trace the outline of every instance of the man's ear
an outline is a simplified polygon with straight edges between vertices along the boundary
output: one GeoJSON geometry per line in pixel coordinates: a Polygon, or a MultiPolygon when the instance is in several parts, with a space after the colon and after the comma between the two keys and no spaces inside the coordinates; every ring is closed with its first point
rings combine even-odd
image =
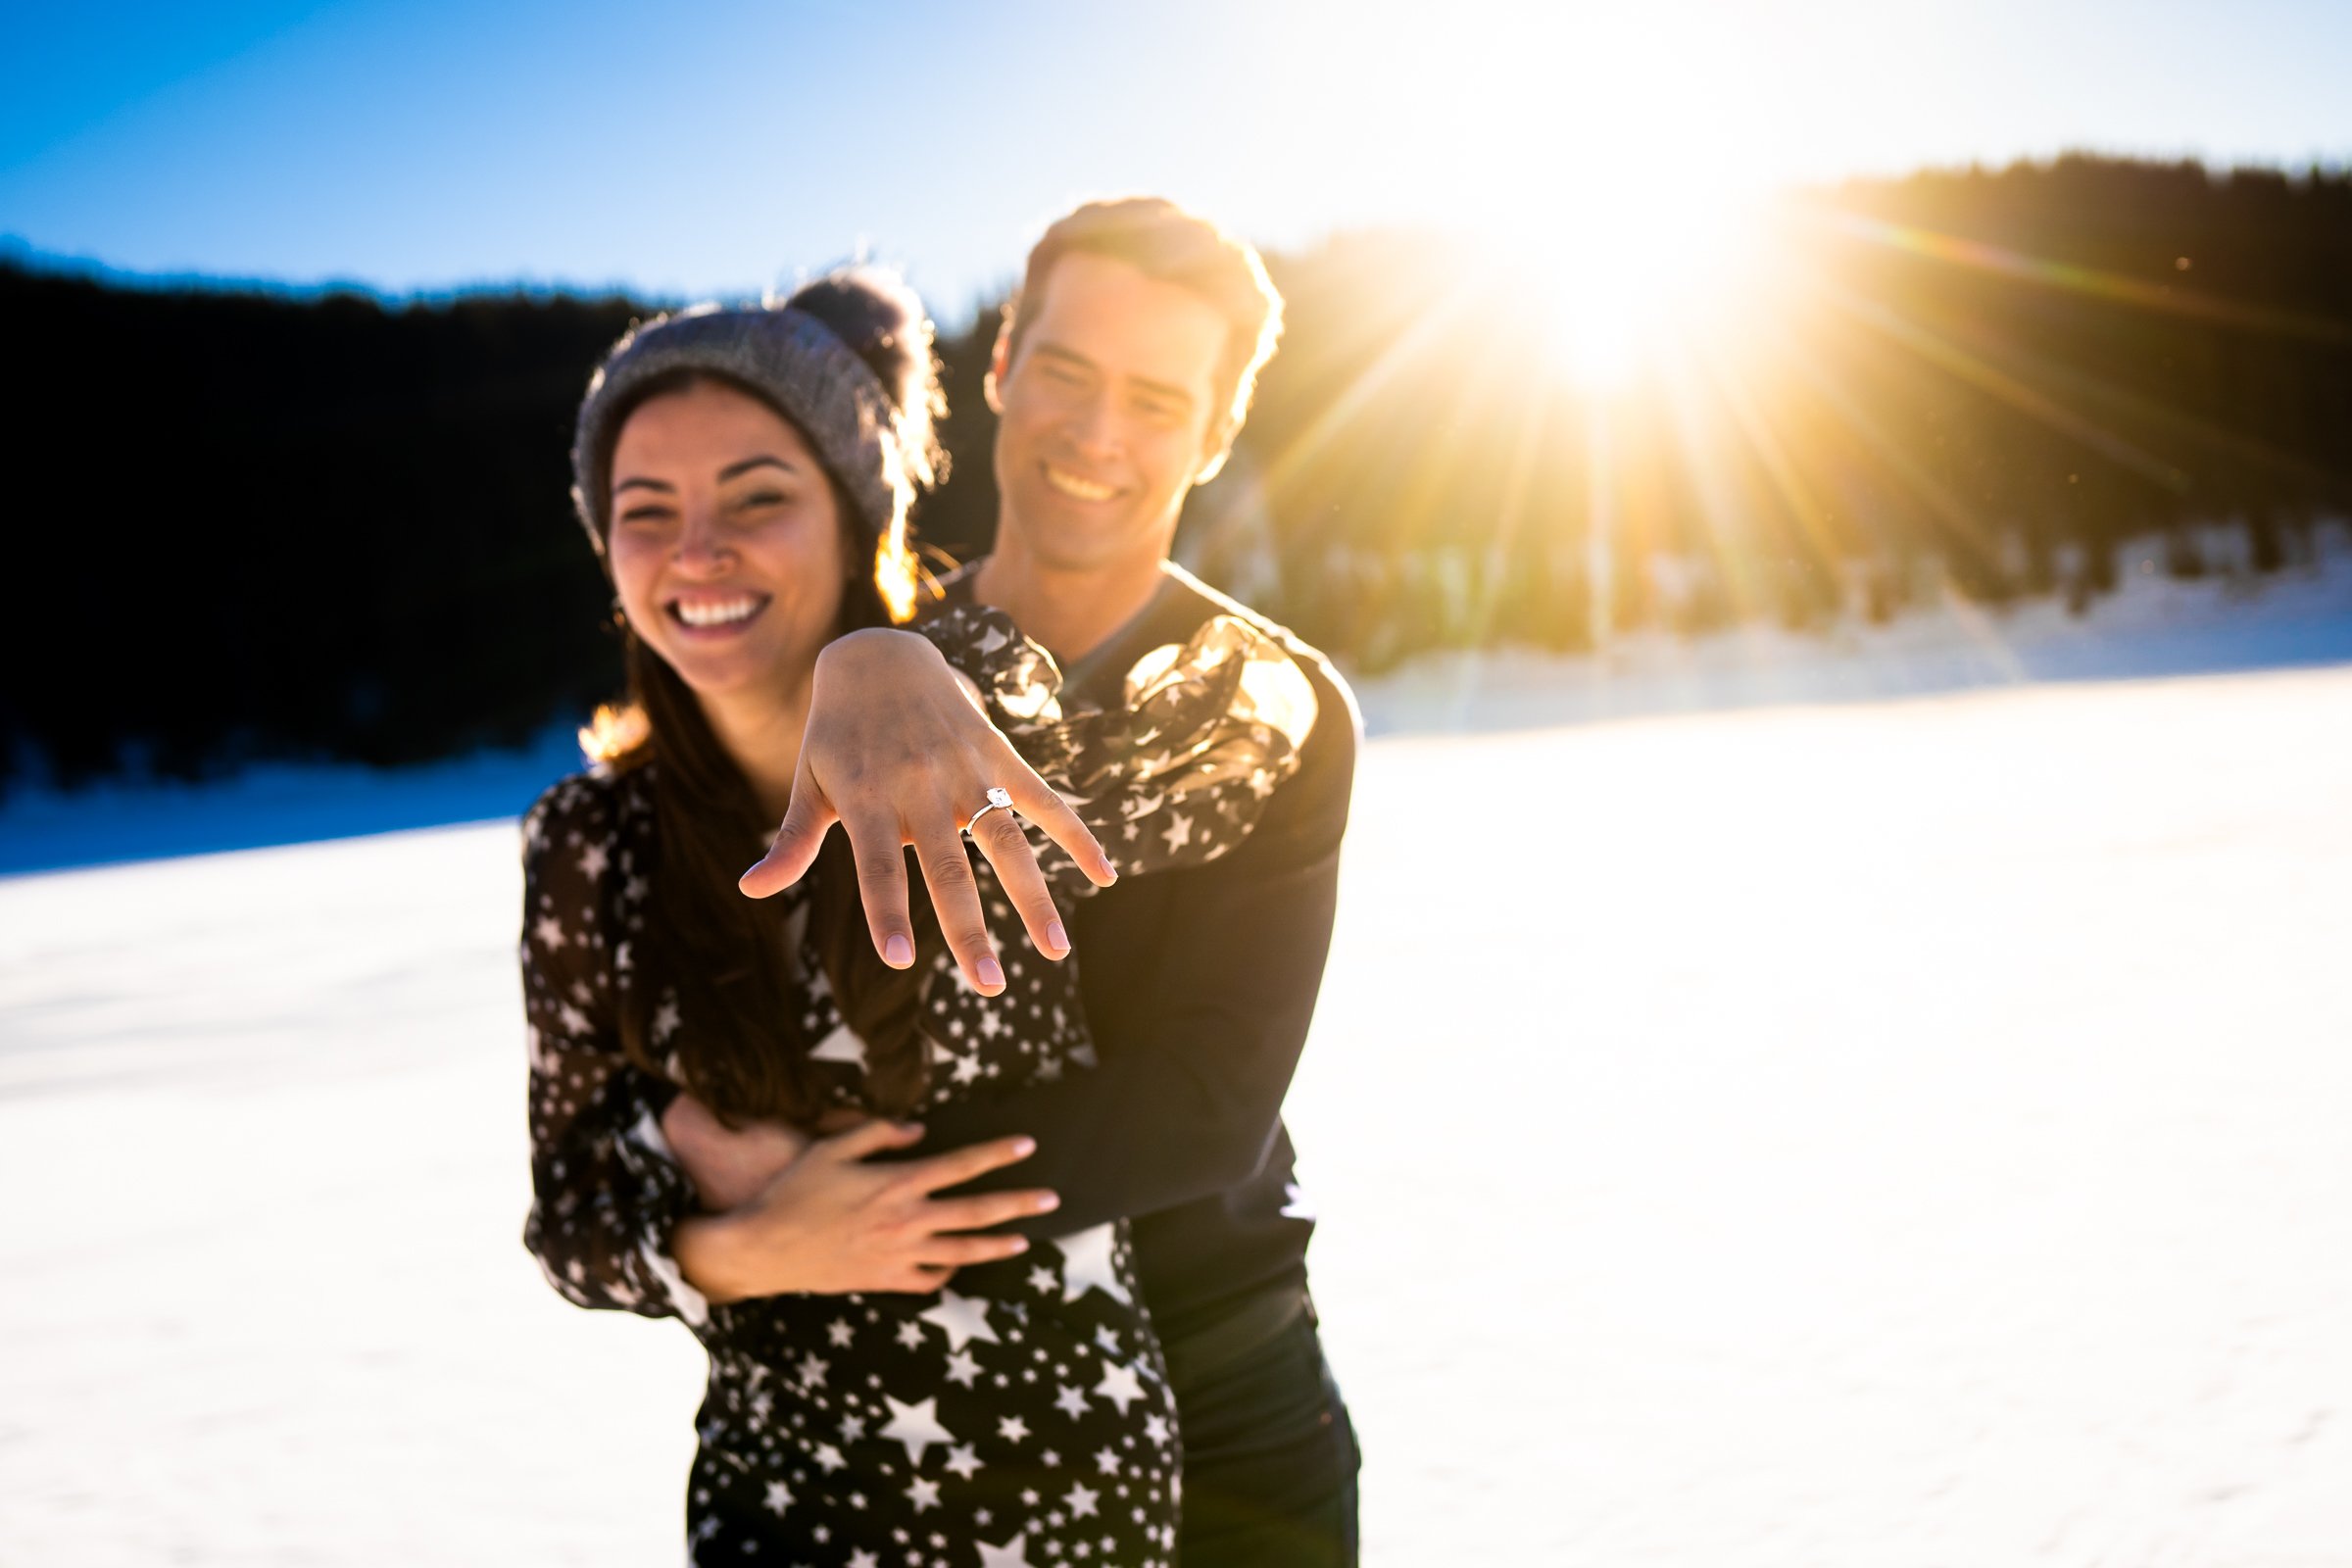
{"type": "Polygon", "coordinates": [[[1222,468],[1229,456],[1240,426],[1239,421],[1225,421],[1220,432],[1212,435],[1205,446],[1206,456],[1202,466],[1197,472],[1192,482],[1197,487],[1213,479],[1222,468]]]}
{"type": "Polygon", "coordinates": [[[1006,320],[1001,325],[992,350],[990,365],[983,383],[984,400],[992,413],[1002,416],[1004,412],[999,384],[1008,372],[1010,338],[1010,321],[1006,320]]]}

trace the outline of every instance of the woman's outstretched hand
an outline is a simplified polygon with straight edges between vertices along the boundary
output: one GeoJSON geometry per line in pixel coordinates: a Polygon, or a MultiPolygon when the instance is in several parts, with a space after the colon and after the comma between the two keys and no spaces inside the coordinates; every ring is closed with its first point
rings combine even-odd
{"type": "Polygon", "coordinates": [[[920,1142],[920,1126],[879,1119],[810,1144],[746,1201],[722,1213],[688,1218],[677,1227],[672,1248],[686,1278],[714,1303],[794,1292],[832,1294],[867,1291],[931,1292],[943,1285],[958,1267],[1019,1255],[1029,1244],[1021,1237],[964,1234],[1057,1207],[1057,1196],[1044,1189],[946,1199],[934,1195],[1029,1156],[1035,1146],[1028,1138],[1000,1139],[913,1161],[874,1164],[869,1157],[920,1142]]]}
{"type": "MultiPolygon", "coordinates": [[[[1097,885],[1107,886],[1117,875],[1098,841],[1067,804],[1029,767],[987,717],[974,692],[928,641],[913,633],[872,628],[828,644],[816,661],[808,717],[790,805],[770,851],[740,879],[746,895],[763,899],[792,885],[808,871],[831,825],[841,823],[853,849],[871,937],[886,962],[903,969],[913,961],[904,849],[914,848],[943,934],[965,978],[983,994],[998,995],[1004,984],[962,841],[963,827],[984,807],[991,786],[1007,790],[1015,809],[1062,847],[1097,885]]],[[[984,815],[971,834],[991,862],[1037,949],[1051,958],[1065,956],[1071,946],[1034,854],[1012,813],[997,809],[984,815]]]]}

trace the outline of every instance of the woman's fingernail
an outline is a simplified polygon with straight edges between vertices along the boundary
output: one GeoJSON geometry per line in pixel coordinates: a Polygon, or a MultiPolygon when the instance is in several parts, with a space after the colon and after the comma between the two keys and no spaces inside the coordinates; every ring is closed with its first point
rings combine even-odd
{"type": "Polygon", "coordinates": [[[1039,1212],[1048,1212],[1059,1207],[1059,1200],[1057,1194],[1048,1192],[1041,1195],[1036,1201],[1036,1207],[1039,1212]]]}
{"type": "Polygon", "coordinates": [[[904,934],[894,934],[886,939],[884,950],[885,962],[895,968],[906,968],[913,962],[913,952],[910,941],[904,934]]]}
{"type": "Polygon", "coordinates": [[[1035,1140],[1025,1136],[1015,1137],[1012,1147],[1019,1157],[1026,1157],[1035,1152],[1035,1140]]]}
{"type": "Polygon", "coordinates": [[[983,956],[976,965],[979,978],[983,985],[1002,987],[1004,983],[1004,976],[1002,968],[997,959],[992,956],[983,956]]]}
{"type": "Polygon", "coordinates": [[[1046,933],[1049,946],[1064,951],[1069,949],[1070,943],[1063,924],[1057,919],[1049,923],[1046,933]]]}
{"type": "Polygon", "coordinates": [[[1015,1237],[1010,1239],[1012,1243],[1008,1255],[1018,1255],[1029,1250],[1029,1243],[1025,1238],[1015,1237]]]}
{"type": "Polygon", "coordinates": [[[1108,856],[1104,855],[1102,860],[1102,867],[1104,872],[1111,880],[1116,881],[1118,874],[1117,868],[1108,856]]]}

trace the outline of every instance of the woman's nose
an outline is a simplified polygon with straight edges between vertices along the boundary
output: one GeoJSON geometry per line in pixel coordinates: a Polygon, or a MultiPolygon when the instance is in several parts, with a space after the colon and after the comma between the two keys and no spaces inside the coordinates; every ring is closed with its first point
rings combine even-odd
{"type": "Polygon", "coordinates": [[[733,553],[720,528],[714,509],[689,503],[685,510],[672,560],[681,567],[692,570],[720,570],[732,564],[733,553]]]}

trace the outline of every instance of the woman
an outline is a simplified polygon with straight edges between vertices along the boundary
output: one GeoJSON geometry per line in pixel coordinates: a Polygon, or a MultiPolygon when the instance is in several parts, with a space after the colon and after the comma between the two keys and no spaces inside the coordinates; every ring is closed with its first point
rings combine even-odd
{"type": "MultiPolygon", "coordinates": [[[[551,789],[526,819],[525,1000],[530,1021],[534,1205],[525,1238],[557,1289],[576,1303],[683,1318],[711,1353],[687,1513],[696,1562],[924,1563],[1165,1562],[1173,1545],[1179,1455],[1173,1406],[1117,1225],[1063,1238],[1025,1258],[1018,1237],[907,1235],[905,1211],[931,1193],[1022,1157],[1018,1140],[896,1167],[866,1161],[920,1135],[896,1119],[925,1104],[1083,1069],[1092,1057],[1069,968],[1009,943],[999,996],[958,983],[934,928],[894,968],[873,953],[856,898],[856,868],[837,839],[800,891],[758,904],[734,889],[788,798],[818,653],[833,636],[906,618],[916,600],[906,509],[929,471],[934,383],[927,322],[904,289],[862,272],[812,283],[780,309],[691,312],[645,326],[616,345],[583,402],[574,455],[579,510],[623,612],[632,701],[591,732],[599,766],[551,789]],[[698,1196],[662,1130],[682,1109],[743,1127],[878,1118],[813,1144],[770,1179],[698,1196]]],[[[1257,718],[1242,685],[1299,678],[1283,654],[1239,622],[1209,626],[1114,713],[1061,714],[1053,665],[994,612],[956,610],[923,628],[1047,773],[1095,821],[1145,824],[1181,807],[1197,823],[1192,833],[1143,832],[1128,871],[1211,858],[1246,834],[1267,783],[1297,762],[1291,737],[1257,718]]],[[[1051,1207],[1051,1195],[1015,1193],[949,1200],[959,1233],[1051,1207]]],[[[1086,885],[1066,857],[1043,857],[1067,892],[1086,885]]],[[[985,863],[974,864],[987,898],[1004,899],[985,863]]]]}

